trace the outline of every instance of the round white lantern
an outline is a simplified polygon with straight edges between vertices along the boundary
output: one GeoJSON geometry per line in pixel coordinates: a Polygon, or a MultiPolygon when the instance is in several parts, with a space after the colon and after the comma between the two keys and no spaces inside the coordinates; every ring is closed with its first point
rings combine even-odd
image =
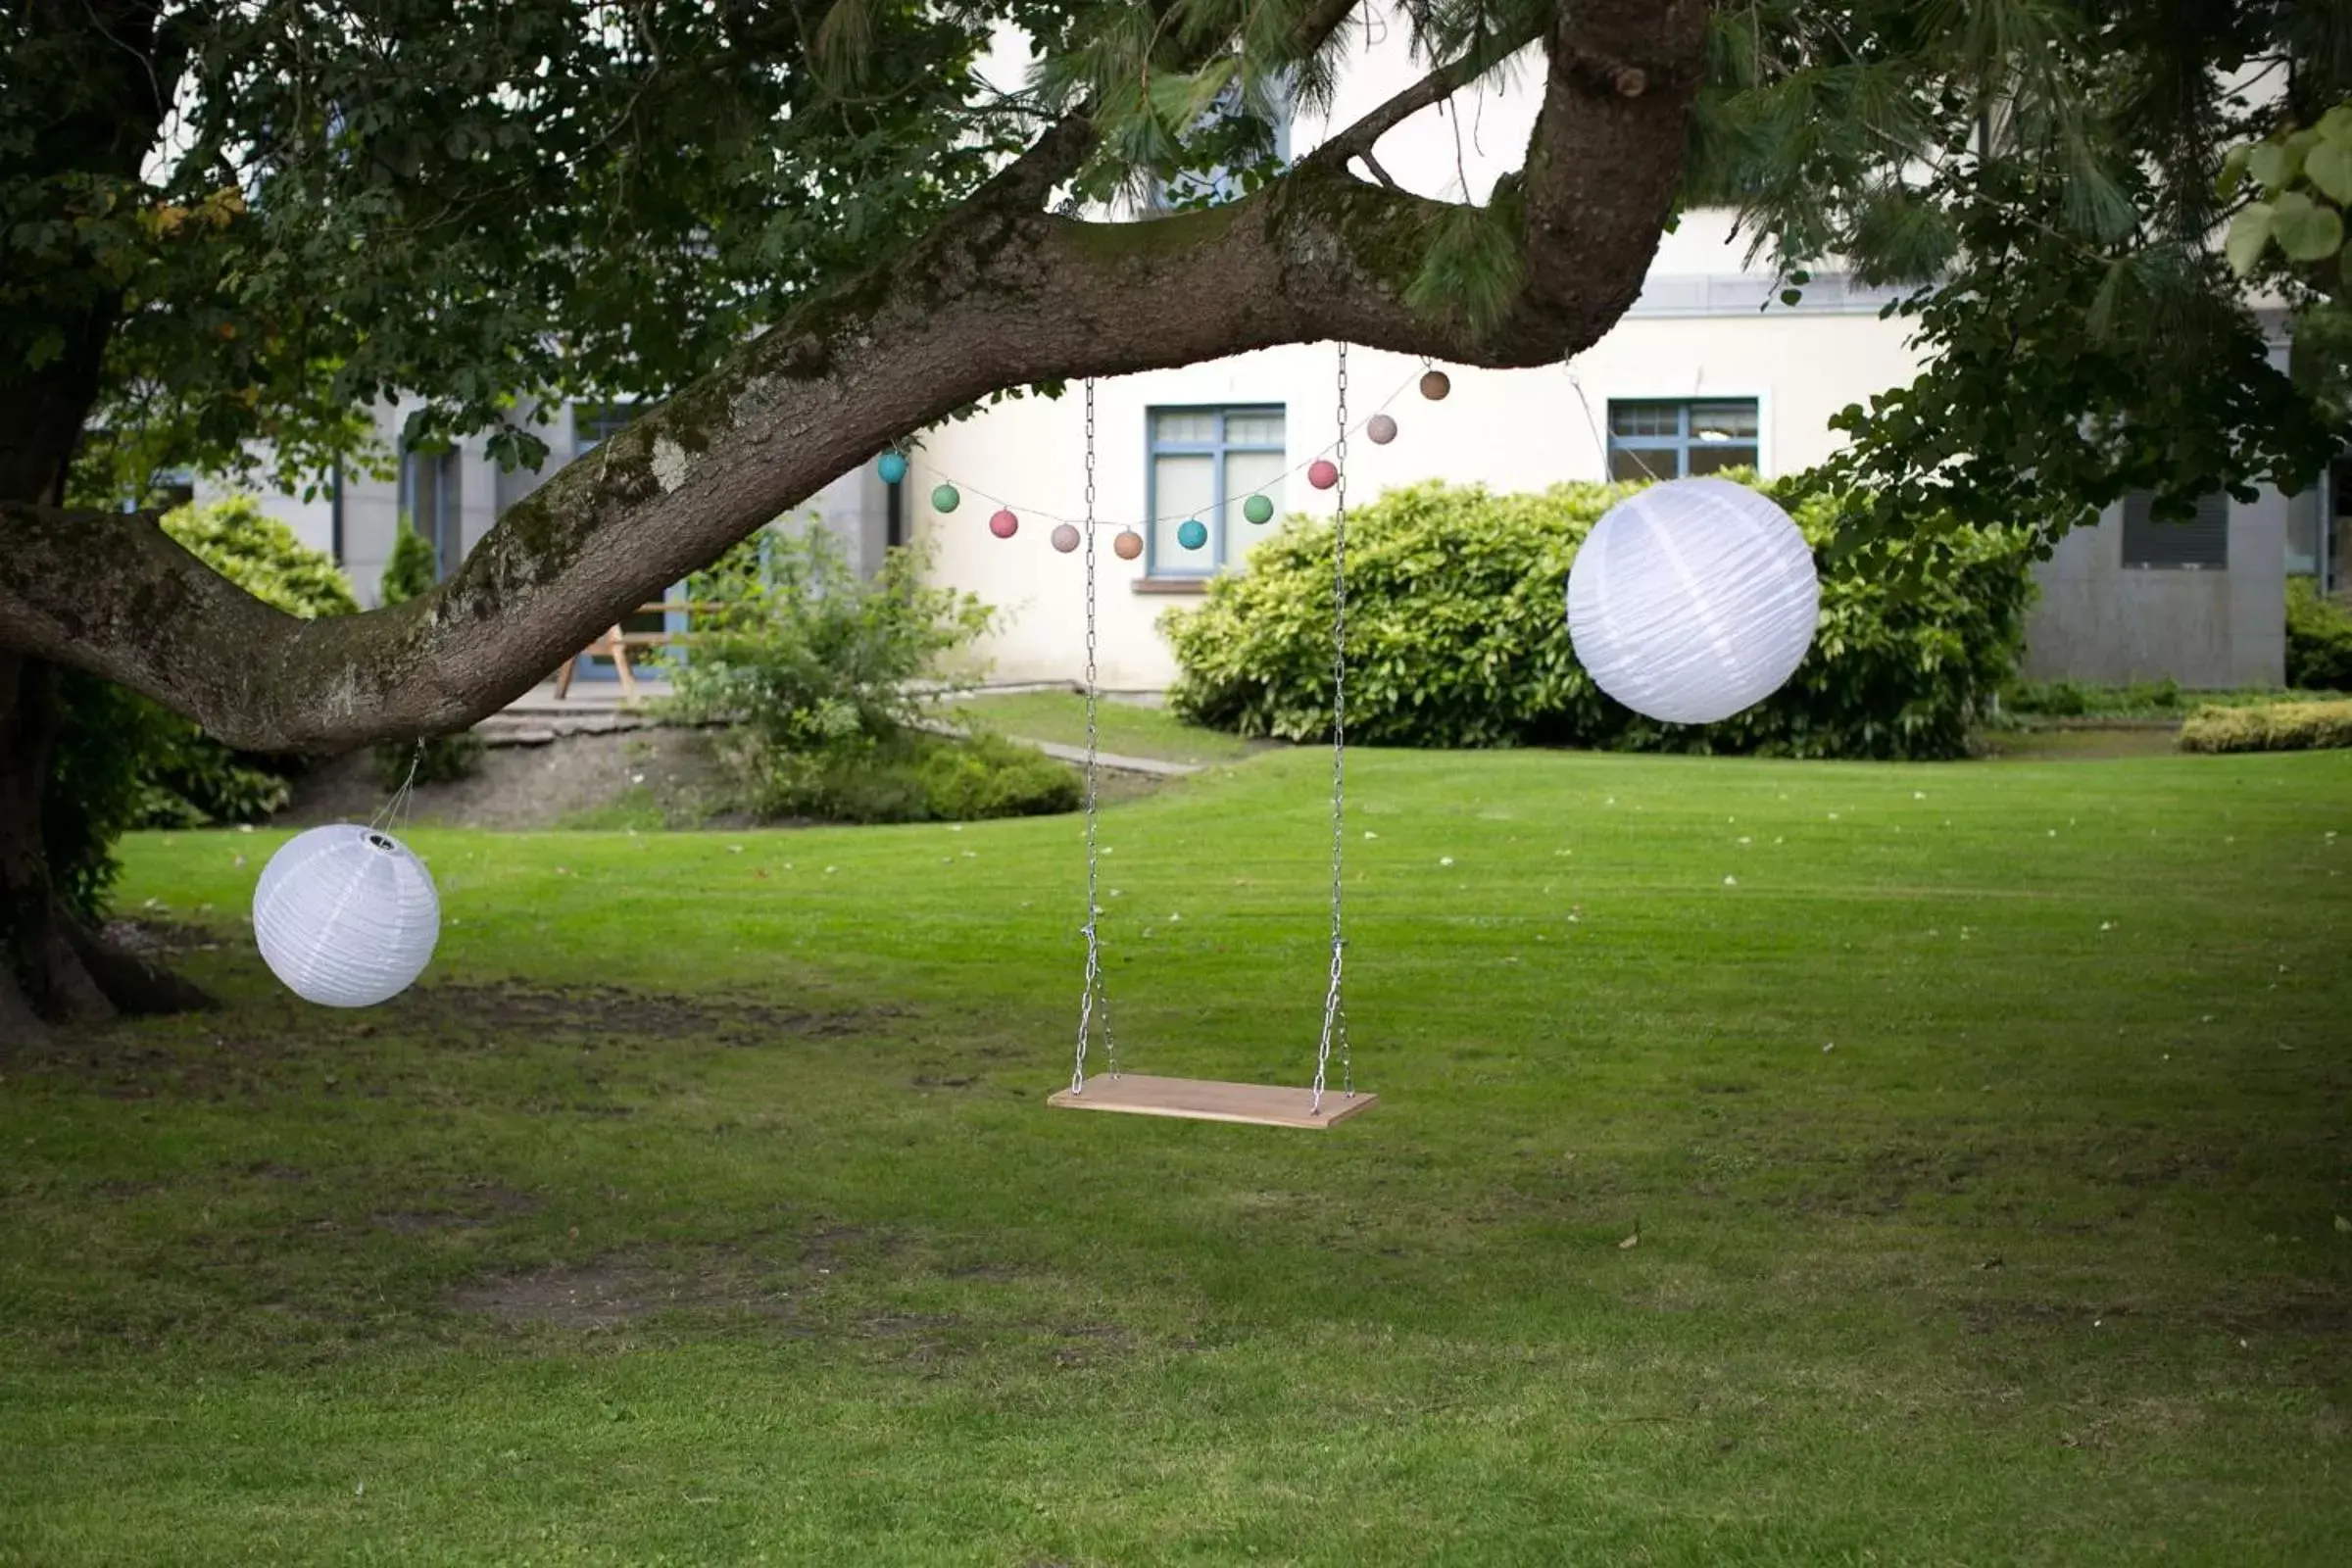
{"type": "Polygon", "coordinates": [[[439,913],[436,890],[427,869],[403,844],[380,830],[358,824],[339,824],[307,830],[286,843],[265,866],[254,896],[253,922],[261,954],[276,977],[304,999],[328,1006],[357,1007],[382,1003],[408,987],[427,965],[437,941],[439,913]]]}
{"type": "Polygon", "coordinates": [[[1577,657],[1601,690],[1643,716],[1667,722],[1707,723],[1729,717],[1769,696],[1790,678],[1810,647],[1819,611],[1819,582],[1810,549],[1795,523],[1778,505],[1743,484],[1698,476],[1657,484],[1625,499],[1601,517],[1575,556],[1567,591],[1568,623],[1577,657]]]}

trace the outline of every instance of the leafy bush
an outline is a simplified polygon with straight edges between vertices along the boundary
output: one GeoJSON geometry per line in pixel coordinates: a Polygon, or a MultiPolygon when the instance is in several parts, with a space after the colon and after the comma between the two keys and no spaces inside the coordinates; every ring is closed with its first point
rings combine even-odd
{"type": "Polygon", "coordinates": [[[2235,708],[2212,707],[2198,709],[2183,722],[2179,743],[2183,750],[2209,753],[2352,748],[2352,700],[2235,708]]]}
{"type": "Polygon", "coordinates": [[[195,726],[143,696],[86,672],[61,667],[52,672],[64,717],[52,755],[42,824],[45,854],[52,884],[70,910],[86,925],[99,923],[121,867],[112,850],[122,833],[144,822],[156,809],[158,789],[148,775],[157,759],[176,753],[195,726]]]}
{"type": "MultiPolygon", "coordinates": [[[[132,826],[175,828],[263,820],[285,806],[307,759],[240,752],[211,737],[196,725],[150,703],[135,723],[144,738],[137,769],[139,792],[132,826]]],[[[326,555],[303,545],[287,525],[265,513],[252,497],[235,496],[173,510],[162,518],[165,531],[220,573],[274,608],[304,618],[354,612],[360,608],[346,577],[326,555]]]]}
{"type": "Polygon", "coordinates": [[[305,547],[286,524],[263,512],[258,501],[250,496],[230,496],[212,502],[178,508],[163,516],[163,527],[171,536],[216,570],[264,602],[304,619],[357,612],[360,607],[347,577],[326,554],[305,547]]]}
{"type": "Polygon", "coordinates": [[[749,808],[761,815],[867,822],[965,818],[1069,809],[1078,798],[1074,778],[1040,754],[1000,740],[952,742],[912,732],[926,700],[914,685],[986,630],[992,614],[975,597],[922,583],[923,556],[893,550],[871,581],[860,577],[832,533],[812,527],[758,535],[689,581],[688,597],[697,607],[684,649],[664,650],[661,662],[674,682],[664,711],[687,719],[734,726],[715,748],[736,775],[749,808]]]}
{"type": "MultiPolygon", "coordinates": [[[[468,777],[478,770],[484,748],[482,742],[468,731],[426,738],[416,743],[383,742],[373,749],[374,767],[383,788],[395,791],[413,777],[416,784],[450,782],[468,777]]],[[[411,601],[430,591],[438,580],[438,564],[434,546],[416,531],[404,514],[398,522],[393,548],[379,583],[379,601],[386,607],[411,601]]]]}
{"type": "Polygon", "coordinates": [[[2305,577],[2290,578],[2286,591],[2286,678],[2289,686],[2329,691],[2352,691],[2352,612],[2322,595],[2316,583],[2305,577]]]}
{"type": "MultiPolygon", "coordinates": [[[[1825,575],[1815,646],[1788,685],[1765,703],[1713,726],[1668,726],[1639,717],[1599,692],[1576,661],[1564,614],[1564,584],[1577,547],[1605,510],[1636,487],[1580,483],[1515,496],[1429,483],[1390,492],[1349,517],[1349,735],[1371,743],[1434,748],[1559,744],[1618,749],[1891,759],[1963,756],[1977,711],[2013,667],[2031,589],[2032,542],[2021,533],[1962,528],[1909,549],[1939,552],[1910,587],[1849,569],[1825,575]]],[[[1204,604],[1164,620],[1182,669],[1169,704],[1177,717],[1222,729],[1303,741],[1329,733],[1332,528],[1297,521],[1253,552],[1248,572],[1214,578],[1204,604]]],[[[1793,515],[1817,547],[1832,535],[1839,514],[1833,498],[1798,502],[1793,515]]]]}

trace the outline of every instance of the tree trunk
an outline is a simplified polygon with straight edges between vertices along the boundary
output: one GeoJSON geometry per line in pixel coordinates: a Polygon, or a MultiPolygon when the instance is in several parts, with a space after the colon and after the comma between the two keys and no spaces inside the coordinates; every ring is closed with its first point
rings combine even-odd
{"type": "Polygon", "coordinates": [[[45,829],[52,811],[61,808],[52,789],[55,744],[67,716],[58,697],[55,671],[39,661],[0,651],[0,1046],[42,1038],[46,1025],[101,1022],[121,1014],[175,1011],[208,1004],[204,992],[157,965],[119,949],[83,924],[67,905],[51,869],[45,829]]]}

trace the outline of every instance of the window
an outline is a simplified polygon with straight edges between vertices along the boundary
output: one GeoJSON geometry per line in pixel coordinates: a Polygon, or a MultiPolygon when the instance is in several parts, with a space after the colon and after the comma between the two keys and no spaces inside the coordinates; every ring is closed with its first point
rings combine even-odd
{"type": "Polygon", "coordinates": [[[2229,499],[2226,493],[2216,492],[2196,499],[2194,516],[2185,520],[2161,519],[2152,514],[2152,493],[2137,490],[2125,497],[2122,513],[2122,564],[2128,568],[2226,569],[2228,562],[2229,499]]]}
{"type": "Polygon", "coordinates": [[[460,455],[456,450],[428,451],[411,449],[404,452],[399,469],[400,509],[415,529],[434,548],[438,575],[446,577],[457,567],[464,555],[460,455]]]}
{"type": "Polygon", "coordinates": [[[1150,436],[1148,565],[1151,575],[1164,577],[1205,576],[1239,563],[1268,528],[1246,520],[1243,505],[1250,495],[1265,495],[1280,517],[1285,461],[1285,412],[1280,406],[1232,408],[1156,409],[1149,412],[1150,436]],[[1185,549],[1179,536],[1185,522],[1198,519],[1208,535],[1201,549],[1185,549]]]}
{"type": "MultiPolygon", "coordinates": [[[[653,408],[653,404],[632,400],[574,403],[572,410],[574,460],[594,450],[653,408]]],[[[623,615],[618,624],[623,633],[680,633],[687,629],[687,615],[682,610],[640,609],[623,615]]],[[[610,656],[582,654],[576,658],[576,675],[588,679],[617,679],[617,671],[610,656]]],[[[676,604],[684,600],[683,583],[669,589],[665,602],[676,604]]]]}
{"type": "MultiPolygon", "coordinates": [[[[1220,165],[1206,170],[1188,171],[1158,185],[1147,199],[1148,210],[1161,212],[1236,202],[1247,194],[1238,172],[1220,165]]],[[[1270,113],[1266,122],[1275,163],[1286,169],[1291,163],[1295,93],[1286,85],[1269,89],[1270,113]]],[[[1227,129],[1221,122],[1239,121],[1241,98],[1238,86],[1228,85],[1197,124],[1197,131],[1215,133],[1227,129]]]]}
{"type": "Polygon", "coordinates": [[[1759,467],[1758,406],[1754,399],[1700,401],[1649,400],[1609,402],[1608,472],[1612,480],[1665,479],[1712,473],[1732,467],[1759,467]]]}
{"type": "Polygon", "coordinates": [[[590,451],[632,422],[647,407],[632,400],[617,400],[609,402],[576,404],[573,411],[574,457],[590,451]]]}

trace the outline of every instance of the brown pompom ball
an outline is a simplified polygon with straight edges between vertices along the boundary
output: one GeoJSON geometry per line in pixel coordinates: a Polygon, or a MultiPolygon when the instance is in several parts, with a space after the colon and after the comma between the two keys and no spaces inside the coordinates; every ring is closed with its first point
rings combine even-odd
{"type": "Polygon", "coordinates": [[[1143,554],[1145,541],[1139,533],[1131,529],[1123,530],[1114,537],[1112,549],[1119,559],[1127,561],[1136,560],[1143,554]]]}
{"type": "Polygon", "coordinates": [[[1450,379],[1443,370],[1432,369],[1425,373],[1419,384],[1419,390],[1424,398],[1431,401],[1440,401],[1445,399],[1450,391],[1450,379]]]}

